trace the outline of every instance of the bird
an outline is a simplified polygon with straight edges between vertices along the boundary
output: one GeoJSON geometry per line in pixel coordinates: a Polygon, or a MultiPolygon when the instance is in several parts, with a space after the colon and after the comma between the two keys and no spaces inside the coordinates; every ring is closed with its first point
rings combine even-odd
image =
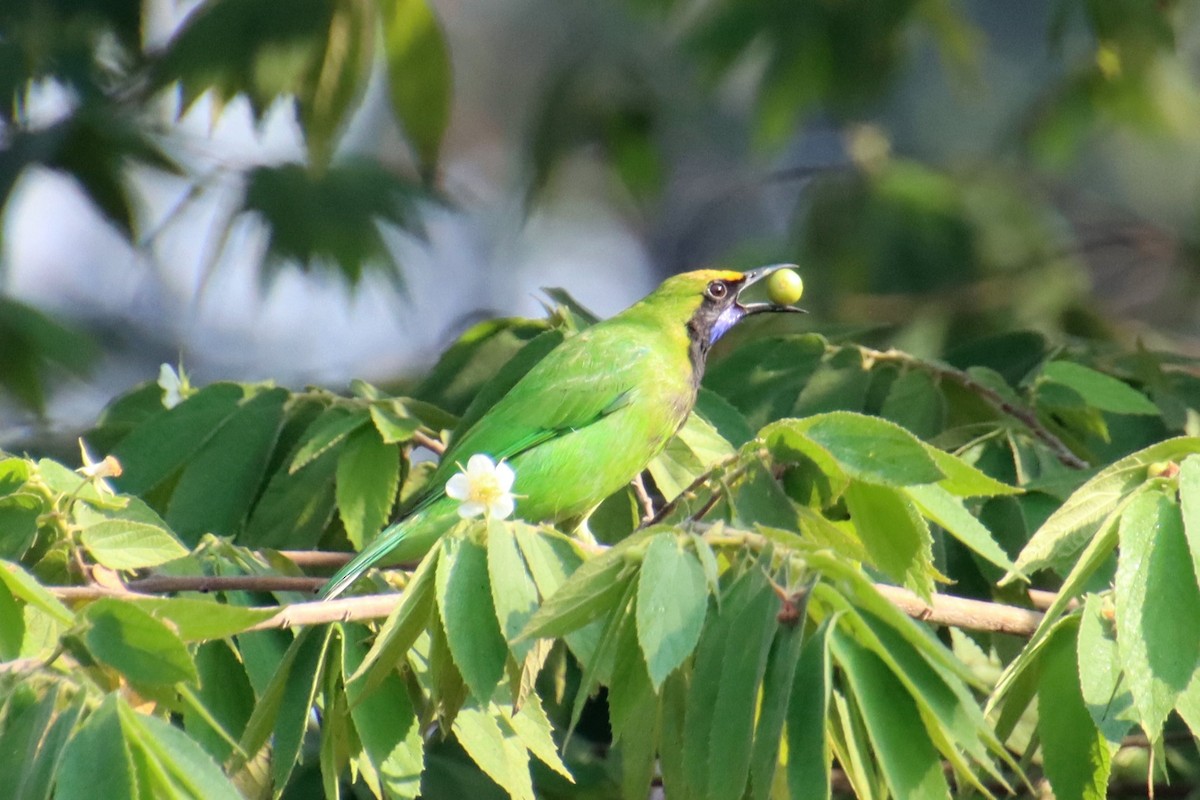
{"type": "Polygon", "coordinates": [[[621,312],[563,340],[534,365],[494,405],[462,431],[456,431],[419,498],[410,505],[408,514],[386,528],[328,581],[319,594],[324,599],[335,598],[374,565],[420,558],[459,518],[459,501],[447,494],[447,484],[474,456],[485,455],[516,473],[511,488],[517,516],[529,522],[562,523],[586,518],[603,500],[632,481],[678,432],[693,409],[710,348],[744,318],[767,312],[800,312],[793,304],[740,302],[739,295],[750,285],[780,269],[794,266],[781,264],[743,272],[710,268],[670,276],[647,296],[621,312]]]}

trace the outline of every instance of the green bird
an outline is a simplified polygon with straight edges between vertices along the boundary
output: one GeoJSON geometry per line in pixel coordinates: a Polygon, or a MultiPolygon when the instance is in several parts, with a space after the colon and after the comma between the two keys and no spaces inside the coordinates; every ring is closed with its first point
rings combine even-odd
{"type": "Polygon", "coordinates": [[[693,408],[711,346],[745,317],[764,312],[802,310],[789,305],[738,302],[741,290],[787,264],[746,272],[703,270],[671,276],[648,296],[620,313],[567,339],[546,354],[493,406],[465,430],[456,433],[421,496],[406,517],[388,527],[326,584],[320,595],[326,599],[337,596],[374,565],[385,559],[392,563],[419,558],[458,520],[460,501],[446,495],[447,484],[477,453],[508,465],[516,474],[511,490],[516,499],[516,516],[531,522],[562,522],[584,518],[606,498],[633,480],[680,429],[693,408]]]}

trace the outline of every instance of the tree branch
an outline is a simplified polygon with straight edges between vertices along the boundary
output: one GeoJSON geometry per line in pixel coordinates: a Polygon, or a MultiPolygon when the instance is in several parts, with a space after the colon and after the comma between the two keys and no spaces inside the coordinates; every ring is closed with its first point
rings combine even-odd
{"type": "MultiPolygon", "coordinates": [[[[911,617],[928,622],[973,630],[999,632],[1020,636],[1031,636],[1042,617],[1039,611],[997,603],[945,595],[935,595],[930,605],[906,589],[884,584],[874,584],[879,593],[911,617]]],[[[52,594],[62,600],[85,601],[107,597],[130,598],[142,595],[189,591],[285,591],[314,592],[326,583],[324,578],[300,578],[288,576],[157,576],[130,582],[125,589],[96,586],[48,587],[52,594]]],[[[251,627],[247,631],[296,627],[333,622],[358,621],[385,618],[400,600],[400,594],[390,593],[328,600],[317,600],[280,606],[276,615],[251,627]]],[[[1036,604],[1045,604],[1047,597],[1034,598],[1036,604]]],[[[744,540],[756,534],[741,534],[744,540]]]]}
{"type": "Polygon", "coordinates": [[[1051,450],[1062,464],[1077,469],[1085,469],[1089,466],[1066,446],[1062,441],[1043,425],[1032,410],[1012,403],[994,390],[982,384],[966,372],[949,366],[923,360],[902,351],[894,349],[882,351],[863,346],[857,347],[868,362],[892,362],[914,367],[953,381],[982,399],[998,411],[1020,421],[1033,435],[1051,450]]]}

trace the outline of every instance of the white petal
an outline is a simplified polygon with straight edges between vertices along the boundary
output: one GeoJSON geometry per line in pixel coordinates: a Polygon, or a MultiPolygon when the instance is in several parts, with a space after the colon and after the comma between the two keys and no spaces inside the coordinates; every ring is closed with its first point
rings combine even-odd
{"type": "Polygon", "coordinates": [[[495,464],[488,455],[480,453],[472,456],[468,462],[466,472],[472,479],[492,474],[495,470],[495,464]]]}
{"type": "Polygon", "coordinates": [[[502,461],[495,466],[494,474],[497,487],[501,492],[509,492],[512,488],[515,478],[515,472],[506,462],[502,461]]]}
{"type": "Polygon", "coordinates": [[[492,501],[488,509],[488,515],[493,519],[501,520],[507,518],[512,515],[515,507],[515,502],[514,497],[510,494],[504,494],[492,501]]]}
{"type": "Polygon", "coordinates": [[[469,519],[483,515],[487,509],[482,503],[472,501],[468,501],[460,504],[457,510],[459,516],[463,519],[469,519]]]}
{"type": "Polygon", "coordinates": [[[468,498],[470,491],[470,480],[467,475],[460,472],[450,477],[445,486],[445,494],[451,498],[462,501],[468,498]]]}

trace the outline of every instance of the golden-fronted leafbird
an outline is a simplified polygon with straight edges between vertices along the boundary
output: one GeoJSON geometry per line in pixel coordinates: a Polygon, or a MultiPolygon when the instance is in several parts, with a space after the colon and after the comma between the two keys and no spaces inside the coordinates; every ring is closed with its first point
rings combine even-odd
{"type": "Polygon", "coordinates": [[[710,347],[742,319],[763,312],[800,310],[790,305],[739,302],[739,292],[779,267],[768,267],[745,273],[716,270],[695,271],[670,277],[648,296],[622,312],[563,341],[535,364],[502,398],[464,431],[456,432],[420,498],[406,517],[389,526],[329,581],[320,595],[335,597],[372,566],[385,559],[394,562],[421,557],[458,518],[458,501],[446,495],[446,484],[475,454],[485,454],[495,462],[505,462],[515,473],[516,515],[530,522],[559,522],[581,518],[636,477],[679,430],[693,408],[710,347]]]}

